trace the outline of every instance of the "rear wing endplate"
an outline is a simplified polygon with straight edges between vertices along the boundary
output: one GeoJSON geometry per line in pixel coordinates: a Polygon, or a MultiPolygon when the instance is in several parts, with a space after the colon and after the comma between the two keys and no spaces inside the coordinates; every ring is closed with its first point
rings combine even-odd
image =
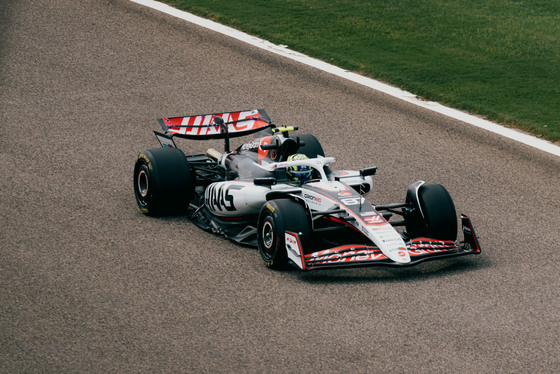
{"type": "Polygon", "coordinates": [[[164,148],[177,148],[177,147],[171,135],[167,134],[163,134],[156,131],[154,131],[154,133],[161,146],[164,148]]]}

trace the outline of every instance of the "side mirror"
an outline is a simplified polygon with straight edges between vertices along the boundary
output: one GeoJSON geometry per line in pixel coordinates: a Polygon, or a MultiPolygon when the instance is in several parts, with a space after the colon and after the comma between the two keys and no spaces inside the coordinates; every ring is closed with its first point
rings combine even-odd
{"type": "Polygon", "coordinates": [[[377,166],[373,166],[375,167],[365,168],[360,170],[360,176],[363,177],[368,176],[375,175],[377,171],[377,166]]]}
{"type": "Polygon", "coordinates": [[[264,144],[260,145],[260,149],[265,150],[275,150],[280,148],[280,144],[278,139],[275,138],[274,141],[269,144],[264,144]]]}
{"type": "Polygon", "coordinates": [[[265,177],[261,178],[255,178],[254,180],[254,184],[260,186],[271,186],[276,184],[277,182],[276,178],[270,177],[265,177]]]}

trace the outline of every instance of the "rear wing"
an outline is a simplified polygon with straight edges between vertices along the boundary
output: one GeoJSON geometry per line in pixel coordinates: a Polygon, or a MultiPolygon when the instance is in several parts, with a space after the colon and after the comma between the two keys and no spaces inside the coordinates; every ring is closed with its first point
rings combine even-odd
{"type": "Polygon", "coordinates": [[[172,136],[176,136],[182,138],[203,140],[206,139],[221,139],[237,137],[251,134],[262,130],[268,128],[274,127],[264,109],[248,110],[232,112],[197,115],[178,117],[173,117],[158,119],[159,124],[164,131],[172,136]]]}
{"type": "Polygon", "coordinates": [[[171,144],[164,145],[162,142],[162,146],[174,146],[172,139],[175,136],[182,138],[199,140],[214,139],[225,139],[225,151],[229,153],[229,139],[252,134],[266,129],[276,127],[270,121],[270,119],[264,109],[258,109],[254,110],[249,110],[188,116],[157,119],[165,134],[155,133],[161,143],[163,138],[169,139],[171,144]]]}

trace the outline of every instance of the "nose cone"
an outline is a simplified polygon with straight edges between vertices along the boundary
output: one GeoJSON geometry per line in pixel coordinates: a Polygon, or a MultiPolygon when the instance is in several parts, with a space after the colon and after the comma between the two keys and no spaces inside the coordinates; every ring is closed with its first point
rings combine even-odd
{"type": "Polygon", "coordinates": [[[368,228],[368,236],[378,247],[385,256],[396,263],[403,263],[403,264],[411,262],[410,255],[401,236],[389,223],[385,221],[381,224],[370,224],[368,228]]]}
{"type": "Polygon", "coordinates": [[[383,254],[388,258],[393,261],[399,263],[405,264],[410,262],[411,260],[409,252],[404,245],[404,241],[401,245],[388,247],[390,246],[378,245],[378,246],[383,254]]]}
{"type": "Polygon", "coordinates": [[[410,256],[408,250],[404,247],[399,247],[395,250],[391,251],[388,253],[384,253],[387,257],[396,262],[401,263],[408,263],[411,261],[410,256]]]}

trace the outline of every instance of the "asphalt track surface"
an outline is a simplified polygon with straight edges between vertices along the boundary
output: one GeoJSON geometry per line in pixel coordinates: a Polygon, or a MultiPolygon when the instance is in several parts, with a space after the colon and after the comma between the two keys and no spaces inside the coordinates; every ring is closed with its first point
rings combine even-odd
{"type": "MultiPolygon", "coordinates": [[[[490,372],[553,373],[560,367],[560,277],[560,158],[408,104],[124,0],[3,1],[1,6],[0,95],[2,134],[0,141],[0,372],[228,372],[258,373],[333,372],[377,373],[490,372]],[[151,130],[157,130],[157,117],[263,107],[277,124],[295,125],[319,137],[327,154],[337,157],[336,169],[380,166],[369,199],[376,203],[402,202],[408,185],[418,179],[446,185],[458,209],[471,217],[484,250],[481,256],[434,262],[407,269],[365,268],[308,272],[266,270],[256,251],[199,230],[184,217],[156,219],[143,216],[136,207],[132,186],[132,166],[139,150],[158,146],[151,130]]],[[[208,143],[180,143],[187,152],[204,152],[208,143]]]]}

